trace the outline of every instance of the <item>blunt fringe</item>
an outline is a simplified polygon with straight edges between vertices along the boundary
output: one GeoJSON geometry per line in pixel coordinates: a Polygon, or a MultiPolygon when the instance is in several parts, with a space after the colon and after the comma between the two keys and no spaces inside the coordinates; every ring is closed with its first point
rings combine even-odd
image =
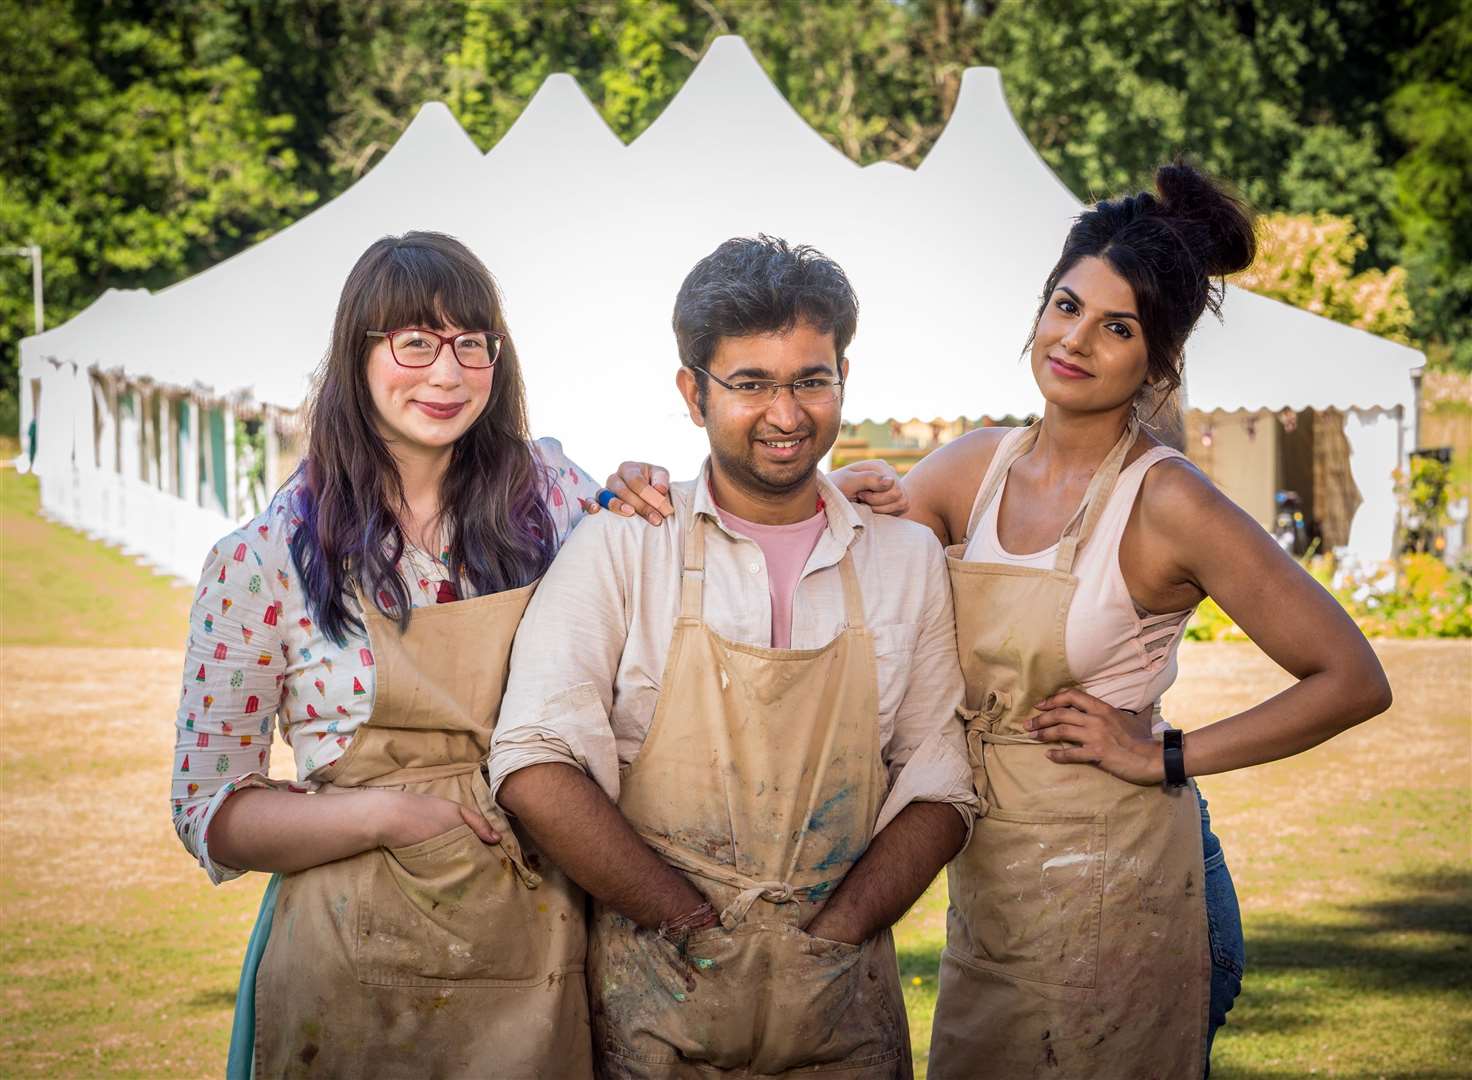
{"type": "MultiPolygon", "coordinates": [[[[447,325],[507,333],[497,285],[475,254],[453,237],[430,231],[381,238],[364,252],[347,278],[337,308],[330,347],[318,370],[308,410],[308,443],[292,510],[299,522],[290,542],[291,557],[304,588],[308,607],[325,635],[340,644],[364,628],[348,601],[355,588],[403,631],[412,613],[408,587],[396,569],[407,545],[400,521],[408,506],[395,460],[377,427],[366,372],[371,343],[364,332],[416,326],[442,331],[447,325]]],[[[449,524],[449,571],[452,582],[468,581],[480,596],[529,584],[545,571],[557,549],[557,532],[545,501],[543,467],[530,444],[523,382],[514,342],[507,335],[497,360],[490,398],[484,411],[454,445],[440,493],[441,520],[449,524]]]]}

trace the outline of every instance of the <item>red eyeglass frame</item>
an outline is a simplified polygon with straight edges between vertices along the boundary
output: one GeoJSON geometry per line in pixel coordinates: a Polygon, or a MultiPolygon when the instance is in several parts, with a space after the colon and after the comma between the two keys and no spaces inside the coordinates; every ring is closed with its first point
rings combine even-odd
{"type": "Polygon", "coordinates": [[[495,367],[506,334],[492,330],[466,331],[447,337],[426,328],[410,326],[383,331],[365,331],[365,337],[388,340],[391,356],[397,365],[412,370],[422,370],[433,366],[445,345],[449,344],[457,364],[467,370],[489,370],[495,367]],[[408,364],[398,359],[393,342],[393,335],[410,331],[420,333],[437,339],[437,347],[431,360],[425,364],[408,364]],[[455,349],[454,344],[460,338],[474,335],[483,335],[495,343],[490,363],[482,368],[464,364],[455,349]]]}

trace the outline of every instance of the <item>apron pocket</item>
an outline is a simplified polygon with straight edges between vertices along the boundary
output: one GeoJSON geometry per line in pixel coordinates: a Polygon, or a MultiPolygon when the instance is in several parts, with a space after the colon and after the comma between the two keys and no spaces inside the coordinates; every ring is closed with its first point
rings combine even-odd
{"type": "Polygon", "coordinates": [[[752,1059],[752,1072],[772,1075],[803,1066],[874,1064],[898,1055],[896,1035],[900,1018],[894,1017],[890,997],[885,992],[898,977],[897,971],[877,971],[878,938],[856,945],[817,938],[788,924],[767,927],[772,949],[771,974],[760,1039],[752,1059]]]}
{"type": "Polygon", "coordinates": [[[373,852],[359,875],[358,978],[365,984],[410,986],[499,984],[534,981],[540,973],[533,896],[523,885],[509,857],[498,847],[487,847],[467,825],[462,824],[418,844],[373,852]]]}
{"type": "MultiPolygon", "coordinates": [[[[682,962],[670,946],[667,955],[645,957],[645,975],[662,986],[645,1000],[656,1007],[638,1019],[632,1049],[643,1061],[657,1060],[646,1038],[673,1051],[664,1061],[685,1059],[728,1069],[748,1069],[755,1074],[779,1074],[795,1068],[886,1060],[899,1054],[893,1035],[897,1028],[883,973],[870,978],[875,942],[860,946],[814,938],[793,926],[780,923],[743,923],[731,932],[716,927],[690,936],[682,962]],[[693,990],[663,979],[669,968],[686,963],[693,977],[693,990]]],[[[656,939],[640,943],[662,951],[667,944],[656,939]]],[[[630,1018],[626,1008],[617,1008],[625,1025],[630,1018]]]]}
{"type": "Polygon", "coordinates": [[[993,808],[975,823],[972,840],[965,852],[967,893],[952,898],[965,917],[975,953],[963,960],[1010,977],[1061,986],[1091,988],[1095,986],[1106,852],[1106,818],[1102,815],[1072,815],[1042,812],[1022,813],[993,808]]]}

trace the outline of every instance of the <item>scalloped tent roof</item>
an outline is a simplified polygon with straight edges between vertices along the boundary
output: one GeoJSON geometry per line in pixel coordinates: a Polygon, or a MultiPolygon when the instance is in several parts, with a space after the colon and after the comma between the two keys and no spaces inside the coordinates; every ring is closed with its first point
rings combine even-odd
{"type": "MultiPolygon", "coordinates": [[[[813,131],[781,96],[739,37],[717,40],[661,116],[628,148],[620,144],[570,77],[551,76],[502,141],[483,157],[443,105],[428,103],[380,163],[343,195],[236,257],[133,305],[103,328],[90,314],[22,345],[25,359],[64,348],[100,368],[290,407],[299,403],[327,342],[337,296],[348,270],[368,243],[384,234],[428,227],[463,236],[502,283],[526,372],[535,429],[561,437],[572,455],[597,471],[631,455],[663,460],[683,472],[705,447],[670,386],[677,359],[668,320],[678,284],[695,261],[730,236],[764,231],[820,247],[846,267],[863,304],[846,413],[853,419],[1028,413],[1041,404],[1021,352],[1043,280],[1080,205],[1038,157],[1011,116],[995,69],[968,70],[953,116],[925,162],[914,172],[886,164],[860,169],[813,131]]],[[[1199,409],[1410,405],[1416,351],[1240,291],[1231,289],[1222,326],[1205,321],[1187,350],[1191,404],[1199,409]]]]}
{"type": "Polygon", "coordinates": [[[425,105],[395,145],[367,175],[347,191],[281,231],[220,264],[134,303],[105,327],[85,312],[87,332],[73,331],[73,321],[36,339],[42,354],[78,360],[126,375],[227,397],[247,395],[261,402],[294,409],[303,399],[312,370],[325,351],[341,283],[368,243],[386,234],[420,227],[459,233],[478,211],[470,183],[483,158],[443,103],[425,105]]]}
{"type": "Polygon", "coordinates": [[[49,362],[71,363],[106,371],[116,366],[110,350],[114,335],[128,327],[137,313],[144,311],[150,298],[148,291],[143,289],[125,290],[109,288],[90,305],[66,322],[43,333],[22,339],[20,349],[22,375],[32,378],[38,378],[49,362]]]}

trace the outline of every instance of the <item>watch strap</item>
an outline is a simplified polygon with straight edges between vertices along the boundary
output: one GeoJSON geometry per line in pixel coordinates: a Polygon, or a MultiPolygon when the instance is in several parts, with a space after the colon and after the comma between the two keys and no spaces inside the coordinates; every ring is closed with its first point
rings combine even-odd
{"type": "Polygon", "coordinates": [[[1164,784],[1169,788],[1185,787],[1188,778],[1185,770],[1183,748],[1183,733],[1180,729],[1168,728],[1163,733],[1164,784]]]}

